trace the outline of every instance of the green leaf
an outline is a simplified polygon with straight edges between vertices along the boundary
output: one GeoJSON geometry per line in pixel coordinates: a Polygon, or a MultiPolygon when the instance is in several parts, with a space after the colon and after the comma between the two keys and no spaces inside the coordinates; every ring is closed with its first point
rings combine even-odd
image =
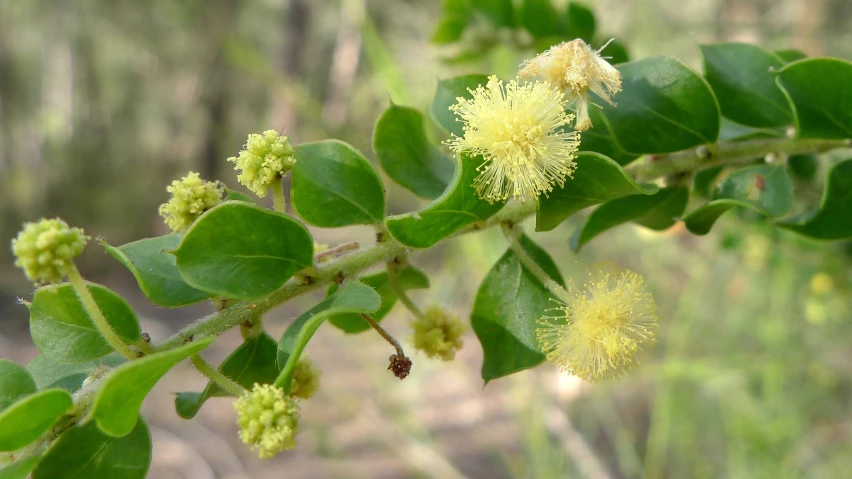
{"type": "Polygon", "coordinates": [[[715,165],[697,171],[694,176],[694,178],[692,190],[694,195],[710,199],[713,191],[725,168],[723,165],[715,165]]]}
{"type": "Polygon", "coordinates": [[[785,63],[789,63],[795,61],[807,58],[806,54],[800,50],[796,49],[784,49],[775,51],[775,54],[782,59],[785,63]]]}
{"type": "Polygon", "coordinates": [[[674,152],[696,146],[715,142],[719,132],[719,107],[709,86],[700,75],[675,58],[659,56],[617,65],[623,76],[623,90],[614,97],[618,107],[605,106],[603,112],[618,143],[629,153],[637,154],[674,152]]]}
{"type": "Polygon", "coordinates": [[[852,138],[852,90],[848,86],[852,73],[852,62],[830,58],[817,58],[797,61],[789,64],[781,69],[776,80],[794,107],[798,138],[839,139],[852,138]]]}
{"type": "MultiPolygon", "coordinates": [[[[225,359],[218,369],[221,373],[247,389],[251,389],[255,383],[264,384],[272,383],[280,372],[276,365],[277,351],[277,343],[269,334],[264,333],[259,336],[248,338],[225,359]]],[[[202,406],[209,398],[230,396],[233,395],[211,381],[201,393],[191,392],[180,392],[176,394],[175,404],[178,414],[185,419],[191,419],[196,415],[202,406]]]]}
{"type": "Polygon", "coordinates": [[[819,167],[819,162],[815,154],[803,154],[801,155],[792,155],[788,157],[787,165],[793,175],[803,179],[814,179],[819,167]]]}
{"type": "Polygon", "coordinates": [[[652,185],[637,185],[618,164],[605,156],[594,153],[580,153],[577,158],[578,167],[573,178],[567,178],[564,187],[555,189],[546,196],[539,197],[536,224],[536,231],[549,231],[575,213],[587,207],[625,196],[640,194],[648,195],[656,193],[660,188],[652,185]]]}
{"type": "Polygon", "coordinates": [[[104,434],[93,424],[71,428],[62,434],[48,449],[33,473],[33,479],[52,479],[56,478],[69,479],[144,479],[150,466],[152,457],[152,445],[150,433],[144,419],[140,416],[136,420],[134,425],[128,435],[118,438],[104,434]]]}
{"type": "Polygon", "coordinates": [[[781,138],[785,137],[785,132],[783,129],[763,128],[756,128],[743,125],[734,122],[722,116],[718,141],[741,141],[749,139],[766,138],[781,138]]]}
{"type": "Polygon", "coordinates": [[[113,247],[102,241],[103,246],[111,255],[125,266],[135,277],[141,290],[149,300],[158,305],[168,307],[178,307],[188,305],[209,298],[211,294],[191,287],[180,277],[174,255],[164,252],[177,248],[181,240],[181,234],[170,234],[164,236],[143,239],[117,247],[113,247]]]}
{"type": "Polygon", "coordinates": [[[535,37],[543,37],[558,34],[558,15],[550,0],[522,0],[521,13],[521,25],[535,37]]]}
{"type": "Polygon", "coordinates": [[[473,9],[483,14],[492,24],[495,28],[508,27],[513,27],[513,0],[471,0],[473,9]]]}
{"type": "Polygon", "coordinates": [[[781,165],[764,165],[741,168],[726,176],[716,187],[711,201],[688,214],[683,219],[688,230],[696,235],[703,235],[708,233],[717,219],[726,211],[736,206],[747,207],[769,217],[779,217],[788,213],[793,205],[793,186],[785,167],[781,165]]]}
{"type": "Polygon", "coordinates": [[[38,456],[34,456],[22,460],[18,460],[11,464],[0,467],[0,479],[26,479],[28,475],[37,464],[41,458],[38,456]]]}
{"type": "Polygon", "coordinates": [[[347,281],[340,290],[300,316],[287,328],[278,344],[277,363],[281,368],[281,372],[275,381],[275,385],[282,388],[289,394],[292,383],[292,378],[301,354],[313,335],[324,320],[333,315],[344,313],[371,313],[378,310],[381,306],[381,299],[378,293],[370,287],[355,281],[347,281]]]}
{"type": "Polygon", "coordinates": [[[461,39],[463,33],[466,28],[471,16],[471,12],[466,0],[444,0],[442,13],[436,28],[431,38],[432,43],[441,45],[453,43],[461,39]]]}
{"type": "Polygon", "coordinates": [[[381,180],[371,164],[365,159],[361,153],[348,144],[338,140],[327,140],[302,144],[295,148],[295,155],[297,162],[293,169],[293,175],[291,189],[291,200],[294,210],[307,222],[318,227],[338,227],[359,224],[373,224],[381,222],[385,213],[385,201],[384,190],[381,180]]]}
{"type": "Polygon", "coordinates": [[[580,152],[590,152],[599,153],[610,158],[620,165],[624,166],[630,163],[639,156],[627,153],[616,141],[604,116],[599,108],[591,108],[589,111],[593,127],[581,133],[581,142],[579,148],[580,152]]]}
{"type": "Polygon", "coordinates": [[[26,369],[12,361],[4,358],[0,360],[0,412],[19,399],[25,396],[35,393],[37,389],[36,383],[30,374],[26,369]]]}
{"type": "Polygon", "coordinates": [[[843,239],[852,237],[852,158],[836,164],[829,170],[824,193],[819,209],[802,217],[786,219],[777,223],[777,225],[816,239],[829,240],[843,239]]]}
{"type": "MultiPolygon", "coordinates": [[[[30,328],[33,341],[40,351],[55,361],[70,363],[85,362],[107,355],[113,350],[97,330],[78,297],[73,287],[69,283],[40,287],[36,292],[30,308],[30,328]]],[[[89,290],[109,323],[118,335],[128,344],[141,340],[140,327],[136,315],[124,299],[105,287],[92,283],[87,283],[89,290]]]]}
{"type": "MultiPolygon", "coordinates": [[[[507,250],[485,277],[477,293],[471,315],[471,324],[483,348],[484,354],[481,376],[485,382],[536,366],[544,360],[545,356],[539,348],[535,333],[537,321],[546,314],[546,310],[554,307],[553,297],[535,276],[523,267],[519,259],[511,250],[507,250]]],[[[547,253],[524,235],[521,239],[521,246],[552,279],[564,285],[563,280],[556,266],[547,253]]]]}
{"type": "MultiPolygon", "coordinates": [[[[602,57],[606,59],[610,64],[614,65],[627,62],[630,60],[630,55],[625,44],[617,40],[611,40],[601,53],[602,57]]],[[[607,42],[603,42],[596,47],[599,49],[607,42]]]]}
{"type": "Polygon", "coordinates": [[[716,94],[722,114],[726,117],[741,124],[754,127],[781,127],[793,124],[793,116],[786,98],[775,82],[774,72],[782,67],[784,63],[782,59],[774,54],[757,46],[743,43],[721,43],[699,46],[703,57],[705,77],[716,94]]]}
{"type": "Polygon", "coordinates": [[[472,184],[479,173],[476,169],[485,161],[480,157],[469,157],[462,154],[451,185],[442,195],[421,211],[388,217],[385,222],[389,232],[400,243],[413,248],[428,248],[462,228],[470,224],[487,219],[500,210],[506,202],[490,203],[480,198],[472,184]]]}
{"type": "Polygon", "coordinates": [[[225,187],[225,200],[232,201],[241,201],[255,204],[254,198],[245,193],[225,187]]]}
{"type": "Polygon", "coordinates": [[[430,110],[430,115],[441,128],[447,132],[460,137],[464,135],[463,124],[457,115],[448,108],[457,103],[457,97],[469,98],[473,97],[468,90],[475,90],[479,85],[486,86],[489,76],[480,74],[471,74],[439,80],[430,110]]]}
{"type": "MultiPolygon", "coordinates": [[[[383,271],[370,275],[360,277],[359,281],[376,290],[381,298],[381,308],[370,316],[378,322],[390,312],[398,298],[389,283],[388,273],[383,271]]],[[[349,334],[358,333],[371,329],[369,324],[358,314],[351,313],[334,315],[327,319],[334,326],[349,334]]],[[[421,271],[411,265],[407,265],[396,273],[403,290],[420,289],[428,288],[430,284],[428,277],[421,271]]],[[[333,284],[328,288],[327,297],[339,290],[337,284],[333,284]]]]}
{"type": "Polygon", "coordinates": [[[100,430],[111,436],[120,437],[128,435],[134,429],[143,400],[161,377],[179,362],[200,351],[213,342],[216,337],[208,337],[194,341],[174,349],[156,353],[124,364],[115,369],[103,382],[94,399],[90,411],[84,421],[95,420],[100,430]]]}
{"type": "Polygon", "coordinates": [[[297,272],[313,264],[313,241],[311,235],[303,225],[286,215],[270,211],[255,205],[242,202],[225,202],[204,213],[187,231],[177,250],[173,251],[179,272],[184,281],[191,286],[213,294],[232,298],[249,299],[260,298],[276,290],[297,272]]]}
{"type": "Polygon", "coordinates": [[[69,392],[57,388],[41,391],[21,398],[0,412],[0,451],[14,451],[30,444],[51,428],[61,417],[73,408],[73,402],[69,392]]]}
{"type": "Polygon", "coordinates": [[[639,195],[628,196],[616,199],[603,204],[593,211],[586,220],[575,232],[569,241],[573,251],[579,251],[581,247],[593,238],[607,230],[630,221],[634,221],[644,226],[658,230],[667,228],[674,224],[685,208],[689,193],[687,188],[681,186],[661,189],[655,194],[647,196],[639,195]]]}
{"type": "Polygon", "coordinates": [[[106,367],[114,367],[125,362],[125,358],[116,352],[89,362],[71,364],[56,362],[43,354],[39,354],[28,363],[27,369],[34,379],[39,389],[44,389],[50,387],[59,387],[73,393],[80,388],[84,380],[94,371],[106,367]]]}
{"type": "Polygon", "coordinates": [[[378,120],[373,134],[373,149],[382,167],[389,177],[415,194],[424,198],[433,199],[441,195],[446,188],[453,175],[454,162],[427,140],[423,115],[415,109],[395,105],[391,105],[378,120]]]}
{"type": "Polygon", "coordinates": [[[586,43],[591,43],[596,30],[596,20],[593,12],[588,8],[583,5],[576,2],[570,2],[567,7],[565,22],[562,29],[564,35],[570,38],[582,38],[586,43]]]}

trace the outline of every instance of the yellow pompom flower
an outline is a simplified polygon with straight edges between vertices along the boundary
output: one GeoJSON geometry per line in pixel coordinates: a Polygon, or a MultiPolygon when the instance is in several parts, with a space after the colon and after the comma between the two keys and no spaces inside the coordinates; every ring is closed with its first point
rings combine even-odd
{"type": "Polygon", "coordinates": [[[412,322],[413,334],[409,339],[415,349],[422,351],[430,358],[439,358],[445,361],[453,360],[457,351],[463,347],[462,337],[466,329],[464,324],[454,315],[437,305],[433,304],[426,307],[423,317],[412,322]]]}
{"type": "Polygon", "coordinates": [[[561,313],[554,317],[545,317],[540,320],[536,333],[540,345],[549,360],[566,372],[591,382],[613,377],[621,377],[629,367],[639,363],[639,358],[645,349],[652,346],[655,342],[657,319],[655,302],[647,289],[641,276],[628,270],[618,273],[598,272],[590,275],[590,280],[580,289],[571,282],[569,286],[570,300],[555,309],[561,313]]]}
{"type": "Polygon", "coordinates": [[[40,284],[58,283],[75,267],[73,260],[82,253],[90,237],[84,234],[83,229],[70,227],[64,220],[56,219],[42,219],[37,222],[29,222],[24,224],[24,228],[11,243],[13,253],[16,258],[14,265],[23,270],[28,279],[40,284]]]}
{"type": "Polygon", "coordinates": [[[318,390],[320,381],[321,373],[318,369],[314,368],[310,359],[306,358],[300,358],[295,369],[293,376],[290,396],[294,398],[309,399],[318,390]]]}
{"type": "Polygon", "coordinates": [[[250,134],[244,149],[240,151],[237,157],[231,157],[227,160],[235,164],[235,170],[239,170],[238,181],[260,197],[264,198],[275,180],[283,177],[286,172],[293,168],[296,162],[292,145],[288,137],[279,135],[275,130],[268,130],[260,134],[250,134]]]}
{"type": "Polygon", "coordinates": [[[237,414],[237,422],[240,428],[239,435],[241,440],[255,450],[260,458],[270,458],[284,450],[291,449],[296,446],[295,438],[299,428],[298,418],[299,408],[298,404],[284,393],[282,389],[270,384],[261,385],[256,383],[251,391],[246,391],[234,404],[237,414]]]}
{"type": "Polygon", "coordinates": [[[192,172],[179,180],[175,180],[167,188],[167,192],[171,194],[170,200],[160,206],[159,213],[169,227],[175,232],[184,232],[201,214],[222,202],[224,195],[224,189],[220,183],[202,180],[198,173],[192,172]]]}
{"type": "Polygon", "coordinates": [[[611,97],[621,91],[621,73],[601,57],[600,53],[606,45],[599,50],[595,51],[581,39],[575,39],[555,46],[522,64],[518,75],[523,78],[539,77],[564,93],[577,113],[576,130],[583,131],[593,126],[588,111],[589,106],[588,91],[592,92],[611,105],[616,106],[611,97]]]}
{"type": "Polygon", "coordinates": [[[481,85],[471,91],[472,99],[460,98],[450,108],[464,124],[464,137],[453,136],[446,144],[455,152],[482,155],[485,160],[473,185],[480,197],[490,202],[506,200],[510,197],[521,201],[535,200],[540,194],[550,192],[555,184],[563,185],[565,178],[572,175],[576,167],[575,160],[580,141],[578,133],[563,128],[572,122],[573,116],[565,112],[566,103],[562,93],[542,82],[519,84],[514,80],[505,85],[495,76],[491,76],[486,86],[481,85]]]}

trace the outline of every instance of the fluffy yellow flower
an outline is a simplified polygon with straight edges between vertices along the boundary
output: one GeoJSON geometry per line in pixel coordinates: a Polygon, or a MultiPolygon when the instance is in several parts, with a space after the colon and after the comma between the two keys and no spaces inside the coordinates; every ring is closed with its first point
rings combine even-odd
{"type": "Polygon", "coordinates": [[[640,275],[627,270],[620,273],[599,272],[590,276],[590,281],[581,288],[577,288],[572,282],[569,286],[570,300],[556,309],[562,313],[554,317],[541,318],[536,334],[540,344],[548,359],[566,372],[592,382],[606,378],[619,377],[630,367],[639,363],[639,357],[644,349],[654,344],[657,327],[656,306],[640,275]]]}
{"type": "Polygon", "coordinates": [[[260,458],[270,458],[284,450],[291,449],[296,446],[295,438],[299,428],[298,418],[299,408],[297,403],[292,399],[286,396],[282,389],[268,384],[261,385],[256,383],[251,391],[247,391],[234,404],[237,414],[237,422],[240,427],[239,436],[244,443],[251,446],[257,453],[260,458]]]}
{"type": "Polygon", "coordinates": [[[23,269],[28,279],[40,284],[58,283],[75,267],[73,260],[82,253],[90,237],[84,234],[83,229],[70,227],[64,220],[56,219],[42,219],[36,222],[29,222],[24,224],[24,228],[11,243],[13,253],[16,259],[15,266],[23,269]]]}
{"type": "Polygon", "coordinates": [[[510,197],[523,201],[534,200],[541,194],[552,190],[554,184],[564,185],[565,176],[572,176],[577,165],[574,161],[580,141],[578,133],[562,128],[572,122],[573,116],[565,113],[565,98],[560,92],[542,82],[519,84],[513,80],[506,84],[492,75],[485,87],[481,85],[471,92],[472,99],[461,98],[450,108],[464,123],[464,137],[452,137],[446,144],[457,153],[465,152],[483,156],[485,160],[473,185],[480,197],[490,202],[506,200],[510,197]]]}
{"type": "Polygon", "coordinates": [[[228,158],[228,161],[235,164],[235,170],[241,171],[237,178],[239,182],[260,197],[265,197],[275,180],[284,176],[296,163],[293,147],[288,137],[279,135],[275,130],[268,130],[260,134],[250,134],[244,149],[239,152],[238,156],[228,158]]]}
{"type": "Polygon", "coordinates": [[[564,93],[577,113],[576,130],[583,131],[589,129],[592,125],[588,110],[589,105],[588,92],[592,92],[611,105],[616,106],[611,97],[621,90],[621,73],[601,57],[600,53],[606,45],[599,50],[595,51],[581,39],[575,39],[555,46],[522,64],[518,75],[523,78],[532,77],[539,77],[564,93]]]}
{"type": "Polygon", "coordinates": [[[224,195],[224,189],[220,183],[202,180],[198,173],[190,172],[187,176],[179,180],[175,180],[167,188],[167,192],[171,194],[170,200],[159,207],[159,214],[174,233],[186,231],[189,227],[201,214],[222,202],[224,195]]]}
{"type": "Polygon", "coordinates": [[[415,349],[422,351],[430,358],[439,358],[445,361],[452,361],[457,351],[463,347],[462,337],[466,329],[464,324],[454,315],[437,305],[433,304],[426,307],[423,317],[412,322],[413,334],[409,339],[415,349]]]}

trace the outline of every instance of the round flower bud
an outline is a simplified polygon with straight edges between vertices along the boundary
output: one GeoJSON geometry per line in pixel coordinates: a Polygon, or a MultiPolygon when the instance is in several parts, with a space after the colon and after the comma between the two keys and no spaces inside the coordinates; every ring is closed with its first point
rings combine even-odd
{"type": "Polygon", "coordinates": [[[201,214],[222,202],[224,191],[223,187],[217,182],[206,181],[200,178],[198,173],[190,172],[186,177],[174,181],[166,189],[171,195],[171,199],[160,206],[159,213],[173,232],[185,232],[189,227],[201,214]]]}
{"type": "Polygon", "coordinates": [[[12,242],[12,251],[16,258],[15,265],[23,269],[28,279],[43,284],[58,283],[74,268],[73,259],[81,254],[90,238],[79,228],[72,228],[65,222],[58,218],[53,219],[42,219],[38,222],[26,223],[24,228],[12,242]]]}
{"type": "Polygon", "coordinates": [[[430,358],[437,357],[445,361],[450,361],[454,359],[456,352],[462,348],[463,344],[462,336],[466,328],[459,318],[437,305],[433,304],[426,307],[423,317],[412,322],[413,334],[409,339],[415,349],[422,351],[430,358]]]}
{"type": "Polygon", "coordinates": [[[271,458],[279,452],[296,447],[295,437],[298,432],[298,418],[299,408],[297,403],[286,395],[282,389],[270,384],[262,385],[255,383],[253,389],[243,394],[234,404],[237,414],[237,422],[240,428],[239,436],[241,440],[255,450],[260,458],[271,458]]]}
{"type": "Polygon", "coordinates": [[[301,358],[297,364],[293,377],[290,396],[294,398],[308,399],[313,396],[319,387],[321,372],[312,366],[311,360],[307,358],[301,358]]]}
{"type": "Polygon", "coordinates": [[[265,197],[274,180],[281,177],[294,166],[296,161],[291,143],[287,136],[279,136],[275,130],[268,130],[260,134],[249,134],[245,148],[239,152],[238,156],[228,158],[229,162],[235,163],[235,170],[242,171],[238,176],[239,182],[260,197],[265,197]]]}

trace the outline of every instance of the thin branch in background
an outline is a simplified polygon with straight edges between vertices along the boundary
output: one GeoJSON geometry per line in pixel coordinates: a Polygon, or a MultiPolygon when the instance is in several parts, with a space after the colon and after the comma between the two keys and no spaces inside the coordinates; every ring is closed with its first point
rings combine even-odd
{"type": "Polygon", "coordinates": [[[359,63],[362,40],[358,28],[363,18],[365,9],[364,0],[349,0],[341,2],[341,27],[338,34],[328,81],[328,95],[323,110],[323,117],[330,127],[339,127],[345,122],[348,111],[348,103],[359,63]]]}
{"type": "Polygon", "coordinates": [[[314,256],[314,261],[319,262],[324,261],[332,257],[341,255],[343,253],[353,250],[357,250],[360,246],[358,242],[347,242],[326,250],[318,253],[314,256]]]}

